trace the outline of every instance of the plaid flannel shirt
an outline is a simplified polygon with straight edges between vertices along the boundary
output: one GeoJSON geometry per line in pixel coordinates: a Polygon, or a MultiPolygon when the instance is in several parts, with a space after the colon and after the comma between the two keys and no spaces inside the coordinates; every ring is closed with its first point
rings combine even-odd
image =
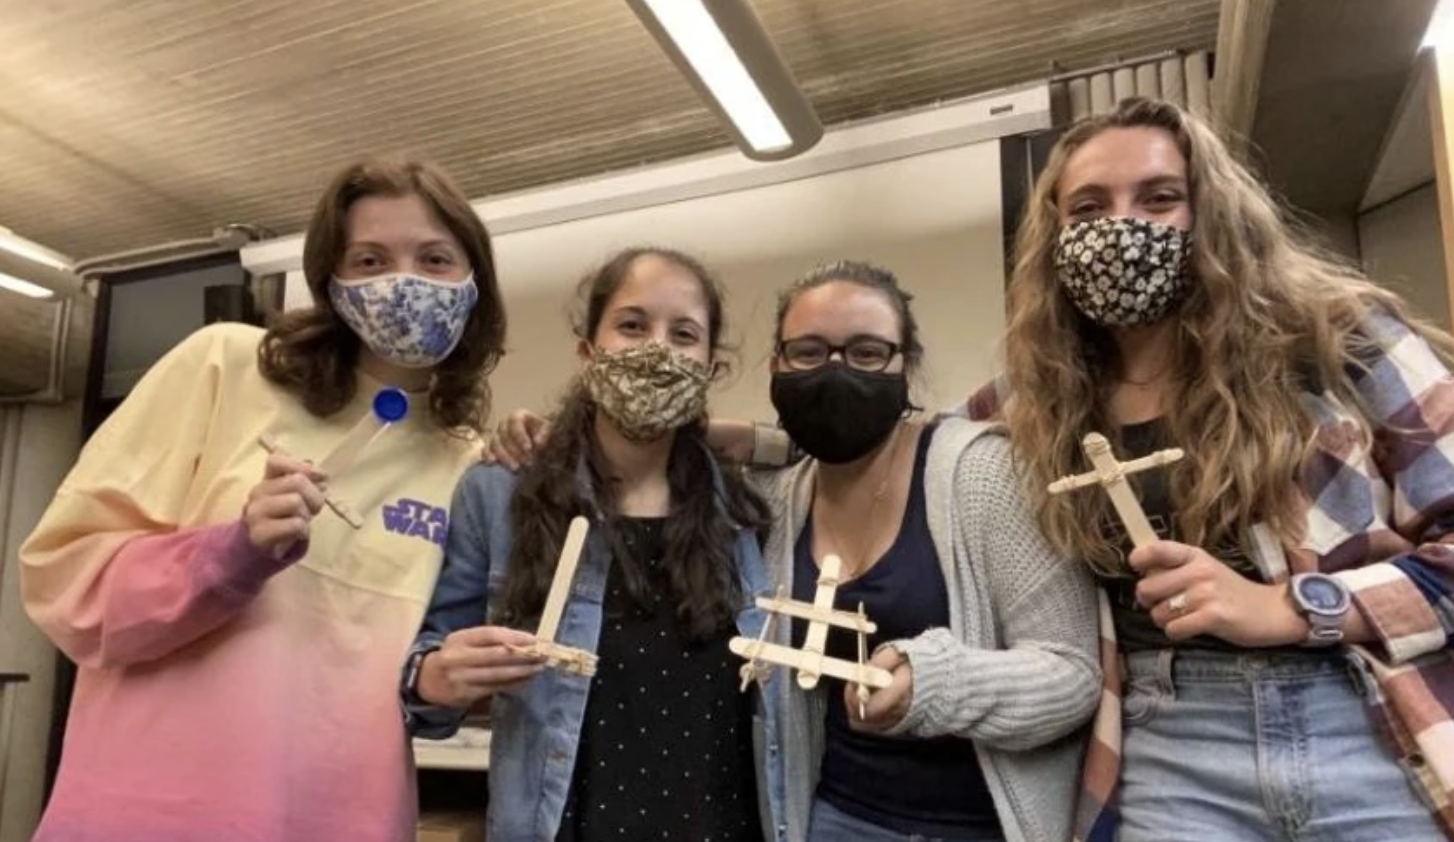
{"type": "MultiPolygon", "coordinates": [[[[1446,647],[1454,630],[1454,378],[1425,342],[1401,321],[1380,311],[1366,320],[1362,331],[1380,346],[1352,376],[1371,418],[1326,393],[1304,392],[1303,405],[1315,423],[1315,444],[1301,467],[1300,490],[1306,512],[1304,537],[1282,546],[1259,527],[1248,537],[1249,551],[1267,581],[1276,582],[1298,572],[1319,571],[1339,576],[1352,591],[1355,605],[1378,637],[1375,643],[1350,648],[1369,679],[1366,700],[1385,737],[1450,840],[1454,840],[1454,661],[1446,647]]],[[[1120,771],[1122,668],[1105,592],[1101,593],[1101,651],[1104,673],[1103,694],[1083,768],[1081,795],[1076,814],[1076,842],[1113,842],[1118,821],[1117,790],[1120,771]]],[[[996,416],[1007,394],[1002,381],[976,391],[961,412],[979,420],[996,416]]]]}

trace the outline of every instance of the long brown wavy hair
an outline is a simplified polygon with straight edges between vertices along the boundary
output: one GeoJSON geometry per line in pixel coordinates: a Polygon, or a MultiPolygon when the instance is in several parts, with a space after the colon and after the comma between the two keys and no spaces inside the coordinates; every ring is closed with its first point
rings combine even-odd
{"type": "MultiPolygon", "coordinates": [[[[640,605],[649,588],[643,559],[635,558],[620,536],[618,507],[595,441],[595,408],[579,377],[574,379],[553,421],[552,433],[531,466],[522,473],[511,506],[513,549],[504,587],[500,623],[520,626],[541,612],[570,518],[601,513],[614,565],[620,565],[629,595],[640,605]],[[581,494],[577,468],[584,463],[595,508],[581,494]]],[[[663,531],[664,564],[679,623],[691,638],[702,639],[732,623],[743,599],[734,554],[734,525],[754,529],[762,537],[771,520],[767,505],[728,466],[716,465],[724,483],[721,495],[710,480],[716,459],[703,441],[704,427],[693,424],[676,429],[667,468],[671,508],[663,531]]],[[[723,373],[724,295],[720,284],[695,258],[671,249],[639,247],[621,251],[580,283],[573,329],[579,338],[592,343],[609,305],[639,259],[652,255],[687,269],[699,282],[708,308],[707,332],[714,372],[723,373]]]]}
{"type": "Polygon", "coordinates": [[[1287,543],[1302,539],[1299,467],[1312,441],[1311,423],[1301,402],[1303,392],[1325,390],[1352,408],[1366,409],[1352,380],[1372,348],[1359,329],[1371,312],[1381,309],[1403,320],[1447,359],[1454,357],[1454,344],[1446,334],[1411,317],[1398,297],[1370,282],[1359,270],[1321,250],[1204,122],[1169,103],[1131,98],[1109,114],[1088,118],[1071,127],[1056,145],[1030,199],[1019,230],[1009,294],[1009,324],[1005,342],[1007,402],[1003,409],[1019,457],[1027,466],[1028,491],[1044,532],[1060,550],[1086,559],[1103,572],[1117,573],[1121,555],[1101,534],[1110,507],[1105,494],[1048,495],[1046,487],[1053,479],[1088,469],[1079,444],[1086,433],[1115,431],[1106,409],[1121,360],[1111,334],[1079,314],[1060,289],[1052,261],[1061,222],[1056,200],[1067,161],[1079,148],[1108,128],[1149,127],[1170,133],[1186,160],[1193,220],[1191,257],[1192,291],[1176,316],[1174,388],[1166,421],[1170,440],[1186,451],[1186,459],[1171,468],[1170,484],[1181,540],[1207,547],[1239,542],[1253,524],[1265,522],[1287,543]]]}
{"type": "Polygon", "coordinates": [[[440,428],[461,436],[483,431],[491,402],[487,378],[504,351],[506,320],[487,230],[457,186],[438,168],[426,162],[389,159],[367,159],[348,166],[336,176],[317,204],[305,238],[303,268],[314,306],[284,314],[271,326],[259,348],[259,366],[264,377],[293,394],[313,414],[323,418],[342,410],[356,394],[361,340],[336,313],[330,300],[329,283],[348,245],[348,210],[361,198],[418,196],[461,245],[471,265],[479,295],[459,343],[445,360],[433,369],[428,401],[431,416],[440,428]]]}

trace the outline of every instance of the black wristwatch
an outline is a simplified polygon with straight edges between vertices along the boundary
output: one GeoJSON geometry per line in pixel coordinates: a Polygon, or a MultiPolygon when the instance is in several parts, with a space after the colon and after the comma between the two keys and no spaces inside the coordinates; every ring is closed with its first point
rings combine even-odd
{"type": "Polygon", "coordinates": [[[1313,647],[1333,646],[1341,642],[1344,636],[1343,625],[1344,619],[1352,604],[1351,594],[1347,586],[1336,577],[1319,573],[1306,573],[1293,576],[1289,582],[1289,593],[1295,608],[1310,624],[1308,636],[1303,645],[1313,647]]]}
{"type": "Polygon", "coordinates": [[[403,683],[407,698],[417,702],[423,701],[418,692],[418,684],[421,674],[423,661],[429,654],[438,651],[438,647],[430,647],[411,654],[406,662],[403,683]]]}

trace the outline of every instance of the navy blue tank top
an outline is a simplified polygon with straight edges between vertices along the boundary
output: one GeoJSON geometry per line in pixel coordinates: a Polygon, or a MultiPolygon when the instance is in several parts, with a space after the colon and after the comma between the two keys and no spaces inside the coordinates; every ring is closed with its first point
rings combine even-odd
{"type": "MultiPolygon", "coordinates": [[[[828,701],[825,750],[817,796],[847,814],[896,832],[929,836],[1000,836],[1002,830],[971,740],[954,737],[925,739],[866,734],[850,730],[843,698],[844,681],[824,677],[828,701]]],[[[879,630],[868,638],[867,653],[883,642],[912,638],[929,629],[949,625],[949,599],[941,567],[929,530],[924,489],[925,462],[935,426],[924,428],[917,447],[909,497],[895,542],[866,574],[838,587],[835,608],[855,612],[860,603],[879,630]]],[[[794,599],[812,602],[819,569],[812,556],[813,525],[811,516],[795,543],[794,599]]],[[[832,628],[825,648],[829,656],[857,661],[857,636],[848,630],[832,628]]],[[[805,621],[794,621],[793,642],[800,647],[807,632],[805,621]]]]}

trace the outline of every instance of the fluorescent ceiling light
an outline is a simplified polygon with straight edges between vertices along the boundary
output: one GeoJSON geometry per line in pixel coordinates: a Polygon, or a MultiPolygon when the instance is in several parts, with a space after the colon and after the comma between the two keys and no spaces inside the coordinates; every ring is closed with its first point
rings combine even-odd
{"type": "Polygon", "coordinates": [[[790,157],[811,148],[822,136],[821,124],[767,35],[748,0],[627,0],[678,67],[725,121],[746,156],[759,160],[775,160],[790,157]]]}
{"type": "Polygon", "coordinates": [[[54,294],[50,289],[0,272],[0,287],[32,298],[50,298],[54,294]]]}
{"type": "Polygon", "coordinates": [[[695,71],[754,149],[764,152],[779,151],[790,146],[792,139],[718,26],[702,3],[691,0],[645,0],[647,5],[695,71]]]}
{"type": "Polygon", "coordinates": [[[57,270],[71,271],[72,263],[64,256],[45,247],[16,235],[7,228],[0,227],[0,248],[34,262],[57,270]]]}
{"type": "Polygon", "coordinates": [[[1421,46],[1426,47],[1441,46],[1445,48],[1454,48],[1454,0],[1439,0],[1421,46]]]}

